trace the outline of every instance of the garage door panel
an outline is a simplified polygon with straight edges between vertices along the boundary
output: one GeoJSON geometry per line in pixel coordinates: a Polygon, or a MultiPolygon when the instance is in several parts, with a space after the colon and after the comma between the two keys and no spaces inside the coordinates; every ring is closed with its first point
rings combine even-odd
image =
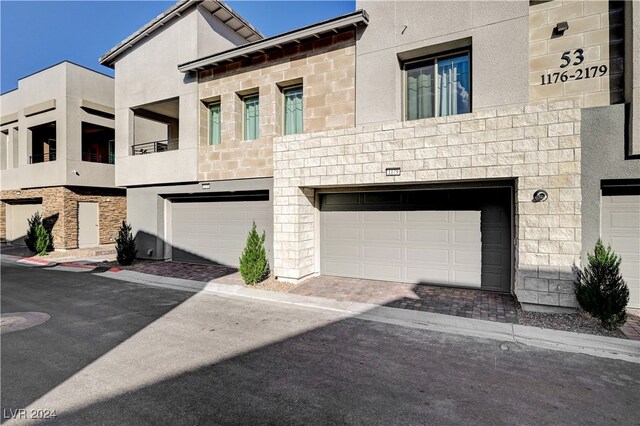
{"type": "Polygon", "coordinates": [[[174,260],[194,262],[213,262],[235,267],[237,266],[249,232],[254,220],[260,233],[264,230],[267,236],[265,243],[270,261],[272,263],[272,233],[273,225],[271,204],[267,201],[240,201],[238,202],[183,202],[171,204],[171,243],[174,260]]]}
{"type": "Polygon", "coordinates": [[[338,257],[346,256],[351,257],[361,257],[361,247],[357,245],[342,245],[328,244],[322,247],[322,255],[326,257],[326,253],[330,253],[335,256],[338,257]]]}
{"type": "Polygon", "coordinates": [[[414,242],[439,243],[448,243],[450,238],[449,231],[440,229],[411,229],[411,232],[406,232],[407,237],[407,241],[414,242]]]}
{"type": "Polygon", "coordinates": [[[406,211],[406,223],[415,223],[426,224],[432,226],[438,224],[444,224],[448,223],[450,219],[447,211],[406,211]]]}
{"type": "Polygon", "coordinates": [[[366,259],[378,259],[392,261],[402,261],[402,250],[401,248],[373,246],[368,247],[364,247],[363,252],[363,257],[366,259]]]}
{"type": "Polygon", "coordinates": [[[629,307],[640,308],[640,195],[619,195],[615,196],[603,196],[601,207],[601,236],[604,243],[611,245],[613,250],[621,257],[621,273],[629,288],[630,294],[629,307]]]}
{"type": "Polygon", "coordinates": [[[386,212],[384,211],[366,211],[361,214],[363,214],[363,222],[366,223],[370,222],[383,223],[387,224],[390,223],[403,223],[403,212],[391,211],[386,212]]]}
{"type": "Polygon", "coordinates": [[[459,244],[465,244],[469,243],[474,244],[481,240],[481,236],[480,231],[478,226],[478,229],[453,229],[453,242],[459,244]]]}
{"type": "Polygon", "coordinates": [[[378,241],[399,242],[403,240],[403,228],[390,228],[378,227],[375,229],[370,229],[366,228],[363,230],[364,240],[367,241],[378,241]]]}
{"type": "Polygon", "coordinates": [[[456,250],[452,252],[453,256],[453,260],[455,264],[462,265],[471,265],[476,266],[481,264],[481,253],[477,251],[473,250],[466,251],[462,250],[456,250]]]}
{"type": "Polygon", "coordinates": [[[449,251],[441,249],[433,248],[407,248],[406,252],[407,254],[406,259],[411,262],[432,263],[449,263],[449,251]]]}
{"type": "Polygon", "coordinates": [[[430,268],[426,267],[416,268],[409,267],[411,268],[407,268],[407,278],[409,282],[421,283],[428,284],[439,284],[443,285],[450,284],[450,280],[449,271],[445,269],[430,268]]]}
{"type": "Polygon", "coordinates": [[[360,240],[360,228],[354,227],[341,226],[337,226],[334,228],[326,228],[324,231],[326,239],[345,240],[349,241],[352,240],[360,240]]]}

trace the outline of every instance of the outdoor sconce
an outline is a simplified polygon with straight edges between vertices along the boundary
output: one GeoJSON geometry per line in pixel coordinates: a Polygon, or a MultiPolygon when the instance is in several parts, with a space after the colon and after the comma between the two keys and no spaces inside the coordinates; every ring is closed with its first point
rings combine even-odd
{"type": "Polygon", "coordinates": [[[548,197],[548,193],[545,190],[541,189],[534,192],[532,202],[537,203],[546,201],[548,197]]]}
{"type": "Polygon", "coordinates": [[[554,29],[555,33],[559,35],[563,35],[565,31],[567,31],[569,27],[568,22],[564,21],[563,22],[559,22],[554,29]]]}

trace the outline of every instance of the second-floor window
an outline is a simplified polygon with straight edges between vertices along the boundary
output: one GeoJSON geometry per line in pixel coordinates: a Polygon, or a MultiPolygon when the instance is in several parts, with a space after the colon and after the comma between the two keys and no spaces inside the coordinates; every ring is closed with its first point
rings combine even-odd
{"type": "Polygon", "coordinates": [[[406,119],[410,120],[468,113],[471,111],[471,97],[469,51],[464,51],[442,56],[425,58],[405,64],[406,80],[406,119]]]}
{"type": "Polygon", "coordinates": [[[298,86],[283,90],[284,100],[284,134],[287,135],[302,133],[303,131],[303,86],[298,86]]]}
{"type": "Polygon", "coordinates": [[[221,143],[221,110],[220,103],[217,103],[209,105],[209,119],[210,123],[209,130],[209,145],[217,145],[221,143]]]}
{"type": "Polygon", "coordinates": [[[243,99],[244,107],[244,140],[253,140],[259,138],[259,95],[254,95],[248,96],[243,99]]]}

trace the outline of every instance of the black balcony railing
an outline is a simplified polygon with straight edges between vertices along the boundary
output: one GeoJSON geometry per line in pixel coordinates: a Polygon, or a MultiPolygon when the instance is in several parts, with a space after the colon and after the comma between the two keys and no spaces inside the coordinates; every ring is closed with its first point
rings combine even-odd
{"type": "Polygon", "coordinates": [[[54,161],[56,160],[56,152],[55,150],[51,150],[49,151],[51,152],[42,154],[34,155],[29,156],[29,164],[33,164],[38,163],[54,161]]]}
{"type": "Polygon", "coordinates": [[[89,152],[83,152],[82,155],[82,161],[97,163],[110,164],[114,164],[115,160],[113,153],[106,155],[97,154],[89,152]]]}
{"type": "Polygon", "coordinates": [[[139,144],[135,144],[131,146],[131,155],[141,155],[153,153],[169,151],[174,150],[178,148],[178,139],[172,139],[168,140],[156,141],[151,142],[147,142],[139,144]]]}

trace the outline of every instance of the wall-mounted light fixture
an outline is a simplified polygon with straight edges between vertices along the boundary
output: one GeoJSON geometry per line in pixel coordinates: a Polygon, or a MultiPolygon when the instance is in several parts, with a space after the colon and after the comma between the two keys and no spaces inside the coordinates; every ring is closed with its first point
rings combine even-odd
{"type": "Polygon", "coordinates": [[[534,192],[532,202],[537,203],[546,201],[548,197],[548,193],[544,190],[540,189],[534,192]]]}
{"type": "Polygon", "coordinates": [[[559,22],[554,29],[555,34],[559,35],[563,35],[565,31],[567,31],[569,27],[568,22],[564,21],[563,22],[559,22]]]}

